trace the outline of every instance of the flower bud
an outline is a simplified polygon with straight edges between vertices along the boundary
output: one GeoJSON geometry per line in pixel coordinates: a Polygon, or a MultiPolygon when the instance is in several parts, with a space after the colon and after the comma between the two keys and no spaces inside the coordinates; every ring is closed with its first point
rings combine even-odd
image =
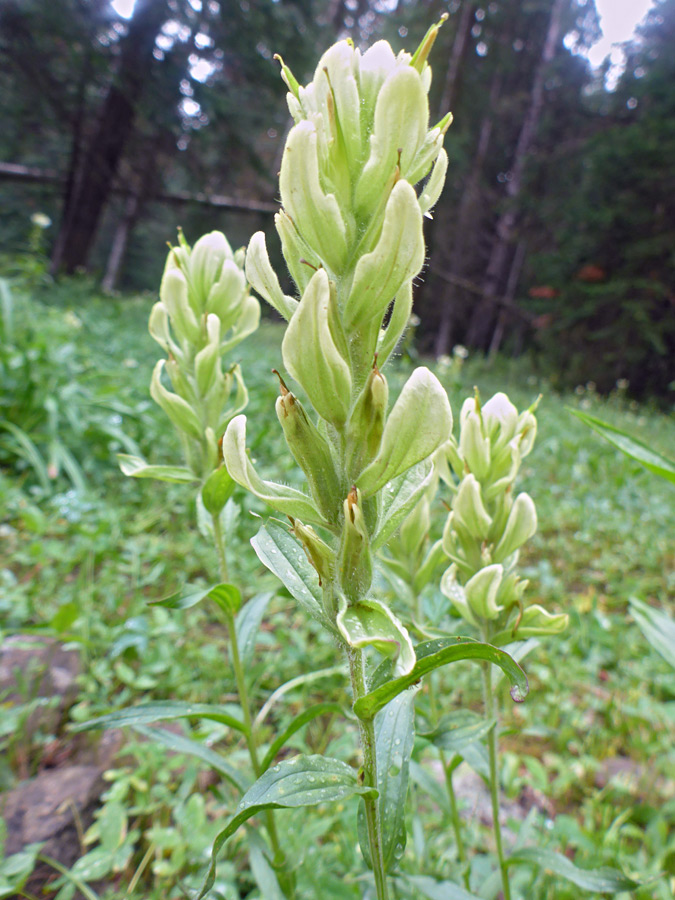
{"type": "Polygon", "coordinates": [[[445,150],[441,148],[433,167],[431,174],[419,198],[420,210],[424,216],[431,217],[430,211],[435,205],[439,198],[444,186],[448,165],[448,157],[445,150]]]}
{"type": "Polygon", "coordinates": [[[455,522],[474,538],[481,540],[487,540],[492,520],[483,503],[480,485],[473,474],[469,474],[461,482],[452,506],[455,522]]]}
{"type": "Polygon", "coordinates": [[[520,639],[534,636],[553,635],[560,634],[568,627],[570,617],[566,614],[551,614],[539,605],[535,604],[525,609],[513,626],[513,639],[520,639]]]}
{"type": "Polygon", "coordinates": [[[496,562],[502,562],[518,549],[535,534],[537,527],[537,517],[534,503],[527,493],[521,493],[515,500],[509,514],[504,533],[492,553],[492,559],[496,562]]]}
{"type": "Polygon", "coordinates": [[[484,435],[480,414],[471,411],[462,424],[459,443],[459,451],[468,469],[480,481],[484,480],[490,470],[490,439],[484,435]]]}
{"type": "Polygon", "coordinates": [[[153,305],[150,315],[148,329],[150,334],[153,338],[165,351],[181,361],[182,359],[182,351],[172,339],[169,326],[169,318],[168,313],[163,303],[158,302],[153,305]]]}
{"type": "Polygon", "coordinates": [[[411,66],[397,66],[387,78],[377,96],[372,131],[369,141],[369,155],[355,189],[355,207],[357,217],[364,219],[377,204],[378,199],[390,176],[398,165],[402,179],[405,177],[426,137],[428,126],[428,98],[420,75],[411,66]]]}
{"type": "Polygon", "coordinates": [[[205,309],[212,286],[219,280],[221,271],[226,260],[233,260],[233,255],[230,245],[223,233],[215,231],[200,238],[195,244],[190,254],[189,263],[187,274],[190,291],[190,303],[196,314],[200,315],[205,309]]]}
{"type": "Polygon", "coordinates": [[[324,192],[319,177],[318,140],[315,125],[309,121],[303,121],[291,128],[283,154],[280,175],[280,192],[285,211],[292,219],[300,235],[333,273],[341,272],[346,259],[348,243],[345,224],[334,194],[324,192]]]}
{"type": "Polygon", "coordinates": [[[473,612],[479,619],[496,619],[504,607],[497,604],[497,595],[503,576],[503,567],[499,565],[490,565],[479,570],[466,584],[464,589],[467,601],[473,612]]]}
{"type": "Polygon", "coordinates": [[[500,392],[496,394],[482,406],[481,411],[486,432],[493,443],[493,452],[496,452],[507,444],[515,436],[518,419],[518,413],[516,408],[505,394],[500,392]]]}
{"type": "Polygon", "coordinates": [[[242,306],[246,296],[246,279],[242,270],[234,261],[228,259],[224,263],[218,280],[210,286],[204,312],[216,314],[220,320],[222,333],[227,332],[235,323],[241,314],[242,306]]]}
{"type": "Polygon", "coordinates": [[[311,564],[316,570],[319,576],[319,584],[330,583],[335,565],[335,553],[331,547],[323,541],[312,527],[304,524],[296,519],[292,519],[292,532],[301,542],[311,564]]]}
{"type": "Polygon", "coordinates": [[[297,300],[284,294],[280,286],[278,278],[270,263],[266,247],[264,232],[257,232],[250,240],[246,255],[246,277],[251,285],[284,319],[289,320],[297,308],[298,304],[297,300]]]}
{"type": "Polygon", "coordinates": [[[430,525],[430,506],[428,496],[423,496],[403,522],[400,528],[399,537],[399,543],[406,556],[411,560],[415,560],[429,533],[430,525]]]}
{"type": "Polygon", "coordinates": [[[367,593],[372,581],[372,560],[369,536],[362,510],[360,491],[353,487],[344,502],[344,521],[338,556],[338,575],[341,588],[349,600],[355,602],[367,593]]]}
{"type": "Polygon", "coordinates": [[[220,340],[220,321],[217,315],[209,314],[206,321],[207,342],[205,347],[195,355],[195,376],[199,392],[203,397],[210,391],[219,375],[221,379],[219,346],[220,340]]]}
{"type": "Polygon", "coordinates": [[[202,488],[201,493],[202,501],[207,512],[214,516],[218,516],[221,512],[234,491],[235,487],[235,483],[229,474],[225,466],[214,467],[210,475],[206,480],[202,488]]]}
{"type": "Polygon", "coordinates": [[[517,424],[516,431],[518,438],[518,448],[521,458],[526,457],[531,451],[536,438],[537,428],[537,422],[536,418],[531,410],[527,410],[519,416],[517,424]]]}
{"type": "Polygon", "coordinates": [[[325,270],[320,269],[313,276],[287,328],[282,344],[282,352],[285,366],[294,379],[303,387],[315,409],[322,418],[340,429],[344,426],[349,408],[351,391],[351,378],[349,366],[337,348],[329,326],[329,305],[332,301],[329,281],[325,270]]]}
{"type": "Polygon", "coordinates": [[[201,330],[194,312],[189,303],[188,294],[188,283],[184,274],[177,268],[167,268],[163,276],[160,288],[160,299],[170,318],[175,333],[181,342],[195,343],[200,340],[201,330]]]}
{"type": "Polygon", "coordinates": [[[248,456],[246,448],[246,417],[238,414],[229,424],[223,438],[222,447],[223,460],[231,476],[237,483],[246,488],[273,508],[289,516],[325,526],[327,524],[314,506],[309,496],[298,490],[287,486],[264,480],[258,475],[248,456]]]}
{"type": "Polygon", "coordinates": [[[161,383],[161,375],[165,365],[165,360],[159,360],[154,368],[151,381],[150,392],[153,399],[161,407],[177,429],[182,432],[199,441],[203,435],[203,428],[195,412],[183,398],[167,390],[161,383]]]}
{"type": "Polygon", "coordinates": [[[290,450],[307,478],[311,494],[319,509],[328,521],[336,524],[336,515],[340,507],[340,497],[345,495],[340,489],[340,482],[328,443],[308,417],[301,403],[281,382],[281,395],[276,402],[276,412],[290,450]]]}
{"type": "Polygon", "coordinates": [[[421,213],[414,189],[405,181],[399,181],[393,188],[386,206],[381,234],[374,250],[362,257],[357,264],[351,289],[343,310],[345,324],[348,329],[360,327],[374,319],[381,320],[389,305],[404,283],[414,277],[422,267],[425,253],[421,213]]]}
{"type": "Polygon", "coordinates": [[[321,260],[314,250],[309,247],[300,235],[291,217],[282,209],[275,217],[275,224],[281,243],[283,255],[289,271],[301,294],[303,293],[310,281],[315,271],[322,266],[321,260]]]}
{"type": "Polygon", "coordinates": [[[386,422],[379,451],[376,458],[361,474],[357,480],[357,485],[365,496],[371,496],[387,483],[433,453],[447,439],[452,427],[452,415],[446,393],[439,381],[426,367],[420,367],[414,371],[404,386],[386,422]]]}
{"type": "Polygon", "coordinates": [[[234,348],[250,334],[258,328],[260,317],[260,304],[256,298],[249,294],[245,294],[241,307],[239,317],[230,332],[230,336],[221,341],[220,350],[222,356],[234,348]]]}
{"type": "Polygon", "coordinates": [[[386,328],[380,331],[377,346],[377,354],[381,367],[385,364],[401,339],[409,324],[412,310],[413,299],[412,292],[412,280],[403,283],[394,301],[386,328]]]}
{"type": "Polygon", "coordinates": [[[386,379],[375,365],[374,365],[350,415],[347,430],[346,468],[348,473],[354,476],[373,459],[379,449],[384,428],[388,403],[388,385],[386,379]]]}
{"type": "Polygon", "coordinates": [[[442,577],[441,582],[441,591],[451,602],[459,614],[470,624],[476,626],[480,625],[468,603],[465,591],[457,579],[457,566],[453,563],[446,571],[442,577]]]}

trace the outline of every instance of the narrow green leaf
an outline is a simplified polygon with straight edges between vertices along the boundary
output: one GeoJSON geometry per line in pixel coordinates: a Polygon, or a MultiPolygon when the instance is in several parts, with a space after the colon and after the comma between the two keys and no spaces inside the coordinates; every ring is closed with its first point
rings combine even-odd
{"type": "Polygon", "coordinates": [[[433,731],[418,734],[440,749],[450,752],[459,753],[469,744],[475,743],[487,735],[495,723],[495,719],[485,719],[469,710],[459,710],[444,717],[433,731]]]}
{"type": "Polygon", "coordinates": [[[631,613],[643,634],[651,645],[675,669],[675,621],[665,611],[654,608],[635,598],[631,598],[631,613]]]}
{"type": "Polygon", "coordinates": [[[32,467],[43,489],[48,492],[51,488],[51,485],[46,465],[42,456],[34,443],[26,433],[21,428],[6,420],[0,420],[0,428],[7,430],[12,436],[18,446],[13,447],[14,452],[21,457],[25,459],[32,467]]]}
{"type": "Polygon", "coordinates": [[[211,599],[227,612],[237,613],[242,601],[240,590],[233,584],[219,584],[200,589],[196,589],[188,585],[176,593],[157,601],[153,601],[150,605],[171,609],[190,609],[206,598],[211,599]]]}
{"type": "Polygon", "coordinates": [[[343,710],[338,704],[326,702],[317,704],[304,711],[294,718],[284,730],[276,738],[269,748],[261,764],[262,771],[266,771],[272,763],[276,755],[289,739],[294,734],[304,726],[317,717],[330,713],[342,714],[343,710]]]}
{"type": "Polygon", "coordinates": [[[156,742],[161,743],[174,751],[198,758],[217,771],[237,789],[243,794],[249,787],[251,782],[238,771],[220,754],[199,742],[181,735],[158,728],[150,728],[140,725],[135,725],[132,730],[156,742]]]}
{"type": "Polygon", "coordinates": [[[158,480],[176,483],[197,483],[198,479],[191,470],[186,467],[163,465],[151,465],[145,462],[142,458],[126,454],[118,454],[117,457],[120,468],[124,475],[139,478],[152,478],[158,480]]]}
{"type": "Polygon", "coordinates": [[[675,484],[675,461],[663,456],[626,432],[595,417],[575,409],[567,408],[571,413],[626,455],[641,464],[650,471],[675,484]]]}
{"type": "Polygon", "coordinates": [[[417,662],[410,673],[380,686],[355,702],[353,709],[358,718],[370,719],[397,695],[417,682],[420,678],[439,667],[456,661],[472,659],[493,663],[503,670],[512,683],[511,696],[517,702],[524,701],[529,689],[527,678],[518,664],[505,652],[488,644],[482,643],[469,638],[457,637],[424,642],[416,647],[417,662]]]}
{"type": "Polygon", "coordinates": [[[214,884],[217,856],[225,843],[247,819],[266,809],[303,807],[338,801],[355,794],[364,795],[373,794],[372,789],[359,785],[357,772],[345,763],[335,759],[315,755],[311,756],[298,756],[280,763],[267,770],[252,786],[243,797],[235,814],[217,836],[214,842],[209,870],[197,900],[202,900],[214,884]]]}
{"type": "Polygon", "coordinates": [[[240,656],[243,663],[249,662],[253,654],[257,637],[264,615],[271,600],[274,596],[274,592],[266,592],[255,596],[246,602],[237,615],[235,627],[240,656]]]}
{"type": "Polygon", "coordinates": [[[250,541],[261,562],[275,575],[279,578],[289,592],[309,614],[331,631],[336,631],[324,612],[322,604],[323,596],[316,570],[312,567],[299,543],[283,528],[270,519],[250,541]]]}
{"type": "Polygon", "coordinates": [[[414,876],[406,875],[401,878],[402,883],[409,885],[414,889],[416,897],[423,897],[429,900],[481,900],[478,896],[465,890],[464,888],[452,882],[446,881],[438,882],[433,878],[426,876],[414,876]]]}
{"type": "Polygon", "coordinates": [[[71,730],[76,732],[101,728],[115,728],[127,726],[137,726],[150,724],[155,722],[186,718],[201,718],[218,722],[243,733],[247,729],[242,721],[222,711],[220,707],[216,705],[198,703],[194,704],[177,701],[158,701],[150,704],[141,704],[104,715],[95,719],[72,726],[71,730]]]}
{"type": "Polygon", "coordinates": [[[532,864],[543,868],[569,881],[585,890],[601,893],[615,893],[623,891],[633,890],[639,887],[640,883],[626,876],[617,869],[606,867],[588,870],[577,867],[573,862],[560,853],[545,848],[529,847],[520,850],[508,857],[506,865],[532,864]]]}

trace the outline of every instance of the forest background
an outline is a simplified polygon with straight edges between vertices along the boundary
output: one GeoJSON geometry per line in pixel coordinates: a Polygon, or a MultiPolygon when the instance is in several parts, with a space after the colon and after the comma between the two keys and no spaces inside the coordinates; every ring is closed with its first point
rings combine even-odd
{"type": "Polygon", "coordinates": [[[589,65],[585,53],[600,35],[594,0],[240,0],[138,0],[129,19],[107,0],[4,0],[0,5],[0,186],[2,273],[7,275],[36,240],[50,259],[49,274],[93,273],[106,290],[156,290],[167,244],[179,223],[191,239],[215,227],[224,230],[238,247],[256,229],[272,230],[281,148],[290,123],[274,53],[287,59],[301,82],[307,81],[321,49],[341,35],[364,45],[382,37],[399,46],[414,46],[431,22],[449,13],[435,49],[432,119],[451,109],[456,117],[445,141],[451,162],[446,189],[426,233],[431,262],[417,291],[418,347],[442,357],[458,345],[485,353],[531,354],[555,385],[571,387],[591,381],[603,392],[619,383],[635,397],[670,396],[675,347],[675,0],[658,0],[625,52],[625,67],[619,75],[589,65]],[[52,225],[40,232],[33,214],[47,215],[52,225]]]}

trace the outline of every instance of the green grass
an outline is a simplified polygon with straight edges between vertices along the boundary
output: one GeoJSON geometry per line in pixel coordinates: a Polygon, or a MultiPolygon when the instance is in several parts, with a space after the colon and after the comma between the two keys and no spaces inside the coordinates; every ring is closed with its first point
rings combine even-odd
{"type": "MultiPolygon", "coordinates": [[[[525,661],[532,692],[523,705],[506,704],[502,776],[509,798],[529,791],[546,800],[527,822],[535,842],[566,851],[580,866],[615,865],[635,875],[669,875],[634,894],[641,900],[669,898],[675,874],[675,817],[674,786],[675,675],[650,647],[628,612],[632,597],[673,610],[675,490],[621,455],[569,414],[567,407],[580,407],[628,431],[665,454],[675,445],[675,422],[657,409],[632,405],[619,393],[605,400],[590,392],[557,395],[522,361],[499,360],[489,369],[480,359],[469,359],[459,375],[443,372],[455,415],[475,384],[485,399],[503,389],[521,409],[541,394],[538,440],[524,467],[520,484],[536,501],[540,530],[521,557],[531,600],[571,615],[570,629],[559,639],[543,640],[525,661]],[[622,758],[625,774],[606,781],[607,759],[622,758]]],[[[123,478],[114,460],[126,434],[151,463],[179,463],[178,440],[148,396],[149,375],[160,352],[145,329],[153,298],[80,298],[76,309],[69,304],[67,287],[58,290],[48,310],[16,291],[17,318],[35,323],[31,342],[41,342],[52,365],[61,365],[49,390],[67,404],[69,384],[81,389],[77,423],[63,418],[58,435],[81,469],[85,489],[76,490],[65,469],[44,486],[27,460],[4,455],[0,483],[0,609],[3,635],[37,629],[79,645],[85,669],[71,717],[76,722],[150,698],[213,702],[234,701],[234,683],[220,621],[206,606],[175,612],[147,605],[190,583],[209,585],[217,568],[214,552],[197,527],[190,488],[123,478]]],[[[216,818],[231,810],[229,789],[206,782],[197,765],[157,747],[151,760],[133,749],[114,776],[104,816],[112,833],[122,819],[128,829],[117,863],[124,885],[136,875],[133,898],[180,898],[179,884],[197,886],[216,818]]],[[[248,596],[263,589],[277,590],[249,676],[257,707],[282,683],[304,672],[336,664],[335,646],[300,615],[287,594],[262,570],[248,543],[264,510],[258,502],[237,491],[228,546],[232,579],[248,596]]],[[[325,877],[336,885],[334,897],[359,897],[362,864],[354,843],[354,805],[280,816],[289,855],[305,861],[299,870],[299,898],[315,898],[325,877]]],[[[267,324],[236,351],[252,397],[248,412],[251,448],[263,473],[287,480],[295,477],[282,446],[273,407],[278,388],[270,369],[281,366],[281,328],[267,324]]],[[[436,801],[415,787],[411,807],[411,832],[402,868],[458,881],[450,822],[436,801]]],[[[316,722],[290,744],[355,762],[353,726],[339,719],[316,722]]],[[[343,679],[333,677],[290,693],[271,710],[271,724],[280,725],[307,704],[326,698],[349,705],[343,679]]],[[[232,839],[219,872],[222,897],[259,897],[249,873],[242,836],[232,839]]],[[[579,889],[525,868],[514,877],[514,897],[540,900],[578,898],[579,889]]],[[[440,684],[450,709],[458,699],[475,706],[480,694],[475,668],[457,666],[440,684]]],[[[492,865],[481,849],[491,844],[487,830],[473,820],[467,832],[476,884],[492,865]]],[[[201,725],[191,731],[244,764],[240,746],[222,727],[201,725]]],[[[413,363],[401,358],[390,372],[392,394],[413,363]]],[[[36,771],[48,736],[38,736],[31,747],[31,771],[36,771]]],[[[17,772],[6,763],[0,772],[4,787],[11,787],[17,772]]],[[[447,512],[440,497],[434,509],[439,524],[447,512]]],[[[3,736],[8,761],[13,759],[12,735],[3,736]]],[[[418,749],[415,756],[430,770],[431,755],[418,749]]],[[[430,615],[437,611],[438,597],[425,597],[430,615]]],[[[38,449],[43,436],[38,423],[34,432],[38,449]]]]}

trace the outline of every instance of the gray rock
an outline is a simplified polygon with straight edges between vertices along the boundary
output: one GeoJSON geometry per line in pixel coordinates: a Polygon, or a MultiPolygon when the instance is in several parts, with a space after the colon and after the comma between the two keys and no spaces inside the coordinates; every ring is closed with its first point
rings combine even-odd
{"type": "Polygon", "coordinates": [[[29,737],[39,730],[45,733],[53,733],[57,731],[65,710],[75,699],[77,692],[77,678],[81,670],[78,651],[65,649],[56,638],[31,635],[14,635],[5,639],[0,647],[0,700],[6,704],[21,705],[29,703],[37,698],[44,698],[50,702],[36,705],[23,725],[23,732],[29,737]]]}
{"type": "MultiPolygon", "coordinates": [[[[85,829],[91,824],[98,800],[105,787],[100,766],[77,765],[47,771],[7,792],[0,801],[0,811],[7,826],[6,854],[10,855],[19,851],[27,844],[44,842],[42,853],[69,867],[82,855],[77,827],[85,829]]],[[[48,865],[40,863],[31,876],[27,885],[29,892],[38,893],[57,873],[48,865]]]]}

